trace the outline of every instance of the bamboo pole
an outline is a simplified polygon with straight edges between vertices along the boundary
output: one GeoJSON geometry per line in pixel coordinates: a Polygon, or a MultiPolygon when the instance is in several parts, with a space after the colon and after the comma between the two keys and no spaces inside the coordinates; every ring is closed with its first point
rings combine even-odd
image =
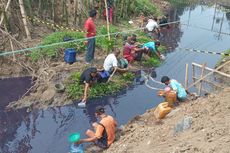
{"type": "MultiPolygon", "coordinates": [[[[195,76],[195,67],[192,63],[192,78],[196,77],[195,76]]],[[[194,78],[193,80],[193,84],[195,82],[194,78]]]]}
{"type": "Polygon", "coordinates": [[[19,5],[22,17],[22,19],[24,26],[27,37],[27,39],[29,39],[30,41],[31,37],[30,32],[28,28],[28,24],[27,23],[25,10],[23,0],[19,0],[19,5]]]}
{"type": "Polygon", "coordinates": [[[8,9],[10,5],[11,1],[12,0],[8,0],[7,4],[6,5],[5,9],[1,15],[0,23],[0,27],[4,19],[4,13],[7,12],[8,9]]]}
{"type": "MultiPolygon", "coordinates": [[[[13,51],[14,51],[14,48],[13,43],[11,38],[9,38],[11,49],[11,50],[13,53],[13,61],[16,61],[16,59],[15,55],[13,51]]],[[[7,33],[8,33],[8,30],[5,24],[4,23],[4,27],[7,33]]]]}
{"type": "Polygon", "coordinates": [[[187,91],[189,89],[200,82],[202,80],[214,73],[214,72],[215,71],[217,71],[226,65],[230,63],[230,60],[228,61],[223,64],[219,66],[215,69],[214,69],[214,71],[207,73],[209,74],[207,74],[198,80],[196,81],[187,88],[187,91]]]}
{"type": "Polygon", "coordinates": [[[188,63],[186,63],[186,67],[185,76],[185,88],[189,87],[188,86],[188,63]]]}
{"type": "Polygon", "coordinates": [[[111,40],[110,36],[110,32],[108,31],[110,31],[109,22],[109,15],[107,7],[108,9],[107,5],[108,7],[107,2],[107,0],[104,0],[106,13],[107,29],[108,36],[109,42],[111,40]]]}
{"type": "MultiPolygon", "coordinates": [[[[212,86],[224,89],[224,86],[222,86],[212,82],[213,81],[209,81],[204,79],[202,81],[207,83],[208,84],[212,85],[212,86]]],[[[199,80],[199,78],[195,77],[194,78],[195,80],[199,80]]],[[[202,90],[203,90],[203,89],[202,88],[202,90]]]]}
{"type": "MultiPolygon", "coordinates": [[[[230,74],[228,74],[218,71],[214,69],[208,68],[210,67],[205,67],[205,71],[206,70],[217,73],[226,77],[230,78],[230,74]]],[[[196,67],[202,68],[202,65],[196,63],[192,63],[193,66],[198,66],[196,67]]]]}
{"type": "MultiPolygon", "coordinates": [[[[206,64],[205,62],[202,66],[202,70],[200,78],[202,78],[204,76],[205,66],[206,68],[206,64]]],[[[203,78],[200,82],[198,93],[199,97],[201,95],[202,85],[203,78]]]]}

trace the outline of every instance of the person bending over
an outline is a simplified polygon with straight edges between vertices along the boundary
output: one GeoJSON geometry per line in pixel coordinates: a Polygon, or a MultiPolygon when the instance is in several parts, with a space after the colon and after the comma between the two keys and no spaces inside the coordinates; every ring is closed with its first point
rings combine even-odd
{"type": "Polygon", "coordinates": [[[164,60],[165,58],[160,52],[158,49],[158,48],[160,45],[160,41],[155,41],[157,42],[149,42],[144,44],[143,47],[147,49],[148,52],[149,50],[149,53],[153,53],[156,54],[159,59],[164,60]]]}
{"type": "Polygon", "coordinates": [[[89,130],[89,128],[86,132],[86,136],[87,134],[88,138],[82,139],[77,142],[77,144],[81,144],[87,142],[94,142],[95,144],[96,145],[101,148],[104,149],[108,148],[114,141],[115,139],[115,135],[117,123],[115,119],[112,116],[105,114],[105,112],[104,108],[99,106],[100,107],[96,107],[96,111],[95,113],[96,117],[99,117],[100,121],[101,122],[96,123],[95,121],[92,125],[92,128],[93,126],[94,130],[89,130]]]}
{"type": "Polygon", "coordinates": [[[84,84],[84,92],[82,102],[78,104],[78,106],[85,107],[86,102],[87,100],[89,88],[95,83],[99,74],[98,73],[97,68],[93,67],[90,67],[83,71],[80,77],[80,84],[84,84]]]}
{"type": "Polygon", "coordinates": [[[181,84],[177,81],[173,79],[171,79],[167,76],[163,76],[161,79],[161,82],[168,86],[177,93],[177,97],[178,101],[184,101],[186,99],[187,95],[186,91],[181,84]]]}

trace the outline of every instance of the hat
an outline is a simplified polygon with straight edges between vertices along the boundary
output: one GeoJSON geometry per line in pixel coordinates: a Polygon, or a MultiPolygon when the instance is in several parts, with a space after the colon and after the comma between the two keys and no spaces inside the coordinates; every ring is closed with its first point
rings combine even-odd
{"type": "Polygon", "coordinates": [[[98,113],[105,113],[105,109],[103,107],[99,106],[97,108],[96,106],[95,112],[98,113]]]}
{"type": "Polygon", "coordinates": [[[71,136],[70,134],[68,138],[69,142],[74,143],[79,141],[80,139],[80,133],[72,133],[71,136]]]}

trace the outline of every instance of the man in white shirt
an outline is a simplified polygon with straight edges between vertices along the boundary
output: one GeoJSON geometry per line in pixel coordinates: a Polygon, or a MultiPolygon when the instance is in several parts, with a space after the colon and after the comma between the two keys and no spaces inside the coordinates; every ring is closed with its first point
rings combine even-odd
{"type": "Polygon", "coordinates": [[[117,57],[119,56],[120,52],[120,50],[116,49],[118,50],[114,50],[113,53],[109,54],[104,61],[103,67],[105,71],[109,72],[111,74],[110,77],[111,78],[115,72],[118,72],[123,73],[129,70],[126,68],[122,69],[124,68],[119,68],[118,66],[118,62],[117,57]]]}
{"type": "Polygon", "coordinates": [[[155,31],[159,37],[160,33],[160,31],[159,26],[157,22],[157,18],[155,16],[154,19],[149,19],[147,24],[146,27],[149,33],[150,32],[154,32],[155,31]]]}

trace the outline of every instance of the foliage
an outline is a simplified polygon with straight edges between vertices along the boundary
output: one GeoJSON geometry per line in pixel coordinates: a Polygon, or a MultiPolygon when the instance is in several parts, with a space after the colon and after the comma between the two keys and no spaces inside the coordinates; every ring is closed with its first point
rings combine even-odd
{"type": "Polygon", "coordinates": [[[161,62],[159,61],[161,60],[156,57],[152,57],[144,61],[143,62],[144,66],[151,67],[155,67],[159,66],[161,62]]]}
{"type": "Polygon", "coordinates": [[[160,15],[160,12],[158,8],[154,5],[152,1],[148,0],[136,0],[134,1],[134,5],[135,6],[131,7],[131,11],[132,9],[134,13],[135,12],[136,15],[142,13],[147,16],[152,15],[160,15]]]}
{"type": "Polygon", "coordinates": [[[117,11],[116,16],[118,19],[123,18],[129,18],[131,17],[140,15],[140,13],[142,13],[146,16],[153,15],[160,15],[161,13],[160,9],[157,8],[151,0],[117,0],[115,3],[115,8],[117,8],[116,13],[117,11]]]}
{"type": "MultiPolygon", "coordinates": [[[[148,59],[143,62],[144,66],[151,67],[158,67],[161,63],[160,59],[155,55],[152,55],[152,57],[148,59]]],[[[158,47],[158,50],[162,53],[166,51],[166,47],[162,45],[158,47]]]]}
{"type": "MultiPolygon", "coordinates": [[[[62,44],[55,45],[40,49],[36,50],[29,54],[30,58],[31,56],[32,61],[36,61],[42,57],[54,58],[59,56],[59,52],[58,51],[68,48],[74,48],[78,51],[76,52],[81,52],[85,50],[85,48],[84,41],[75,42],[71,41],[70,42],[62,44]]],[[[84,38],[84,34],[80,32],[66,31],[62,31],[60,32],[56,32],[51,34],[42,40],[40,46],[47,45],[63,42],[65,37],[67,38],[67,37],[71,39],[79,39],[84,38]]]]}
{"type": "MultiPolygon", "coordinates": [[[[94,86],[90,88],[89,94],[89,98],[93,98],[105,96],[111,94],[113,94],[117,92],[128,84],[132,82],[134,78],[134,74],[128,72],[122,75],[116,76],[114,76],[113,81],[106,83],[95,84],[94,86]]],[[[69,78],[69,80],[66,86],[68,97],[72,99],[81,99],[83,95],[84,86],[79,82],[80,78],[80,73],[78,72],[74,72],[69,78]]]]}
{"type": "Polygon", "coordinates": [[[119,28],[113,25],[110,25],[110,34],[112,34],[113,34],[113,35],[111,35],[111,40],[108,40],[107,31],[107,27],[103,25],[103,26],[97,28],[97,35],[104,35],[106,36],[98,37],[96,41],[96,46],[102,49],[106,50],[107,54],[112,51],[110,50],[114,47],[116,39],[114,36],[114,34],[112,33],[115,33],[119,31],[118,29],[119,28]]]}

